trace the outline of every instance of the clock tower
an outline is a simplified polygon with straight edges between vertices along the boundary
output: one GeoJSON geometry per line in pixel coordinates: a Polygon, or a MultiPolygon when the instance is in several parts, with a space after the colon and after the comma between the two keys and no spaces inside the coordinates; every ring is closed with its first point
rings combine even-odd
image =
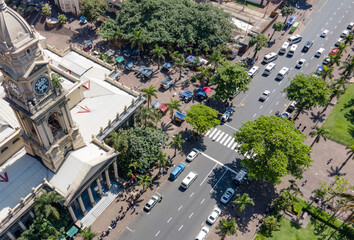
{"type": "Polygon", "coordinates": [[[5,99],[9,102],[22,128],[22,135],[24,140],[27,153],[39,157],[46,166],[55,173],[63,162],[67,153],[71,150],[76,149],[85,145],[78,128],[72,119],[67,102],[68,100],[64,91],[58,82],[53,83],[51,78],[52,74],[49,64],[49,60],[44,51],[41,44],[45,41],[20,15],[5,4],[4,0],[0,0],[0,69],[4,76],[3,86],[5,90],[6,95],[5,99]]]}

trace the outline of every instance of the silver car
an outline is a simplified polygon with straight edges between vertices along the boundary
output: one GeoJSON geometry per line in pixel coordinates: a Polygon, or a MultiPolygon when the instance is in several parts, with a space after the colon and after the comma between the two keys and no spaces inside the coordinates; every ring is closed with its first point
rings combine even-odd
{"type": "Polygon", "coordinates": [[[158,202],[159,198],[157,195],[153,195],[155,196],[152,196],[148,202],[148,204],[147,202],[144,208],[146,211],[150,211],[156,204],[158,202]]]}
{"type": "Polygon", "coordinates": [[[198,150],[194,148],[193,148],[191,152],[188,154],[187,159],[189,161],[193,161],[198,155],[200,153],[199,150],[198,150]]]}
{"type": "Polygon", "coordinates": [[[208,215],[207,221],[210,225],[214,224],[220,215],[221,213],[221,209],[220,209],[216,207],[215,207],[209,216],[208,215]]]}

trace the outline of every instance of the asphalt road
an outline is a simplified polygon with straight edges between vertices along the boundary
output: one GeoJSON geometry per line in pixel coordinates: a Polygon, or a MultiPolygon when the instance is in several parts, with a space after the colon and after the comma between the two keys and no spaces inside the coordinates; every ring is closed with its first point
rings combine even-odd
{"type": "MultiPolygon", "coordinates": [[[[151,239],[167,239],[171,240],[192,239],[197,235],[203,225],[207,225],[205,220],[216,204],[224,210],[224,205],[220,203],[220,197],[229,186],[234,187],[232,181],[239,166],[239,154],[234,150],[235,144],[231,138],[232,134],[246,121],[254,120],[262,115],[270,115],[278,111],[283,112],[290,102],[282,91],[290,83],[290,79],[300,72],[307,74],[315,71],[334,46],[341,33],[352,20],[351,14],[354,4],[351,0],[335,1],[326,0],[319,3],[310,13],[308,9],[305,14],[306,18],[304,22],[307,26],[301,34],[303,38],[301,42],[297,43],[298,47],[293,57],[287,57],[286,54],[278,57],[275,70],[267,77],[262,76],[266,65],[259,64],[260,70],[249,85],[249,90],[245,93],[239,94],[234,100],[235,111],[230,121],[217,127],[206,134],[199,147],[202,152],[193,162],[189,163],[184,172],[173,182],[167,182],[158,189],[157,194],[163,195],[163,201],[159,203],[148,213],[141,211],[120,235],[118,239],[130,240],[151,239]],[[197,180],[185,191],[181,191],[179,187],[182,180],[190,171],[196,171],[199,175],[197,180]],[[287,77],[280,81],[276,81],[275,77],[283,66],[291,69],[287,77]],[[258,101],[260,95],[264,90],[268,90],[272,93],[264,103],[258,101]],[[313,45],[307,53],[300,52],[307,41],[313,41],[313,45]],[[306,59],[306,64],[300,69],[296,69],[295,65],[300,58],[306,59]],[[316,52],[321,46],[326,50],[319,58],[314,57],[316,52]],[[328,29],[330,34],[324,39],[319,36],[324,29],[328,29]]],[[[269,52],[278,52],[279,49],[269,49],[269,52]]]]}

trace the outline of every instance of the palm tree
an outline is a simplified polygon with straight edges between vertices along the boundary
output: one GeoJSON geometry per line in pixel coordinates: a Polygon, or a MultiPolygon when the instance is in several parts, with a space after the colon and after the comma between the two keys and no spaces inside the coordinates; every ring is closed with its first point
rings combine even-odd
{"type": "Polygon", "coordinates": [[[214,75],[213,72],[212,72],[210,67],[205,68],[201,67],[198,67],[197,70],[201,71],[197,74],[196,78],[199,79],[200,82],[202,86],[203,86],[205,82],[208,83],[209,81],[213,76],[214,75]]]}
{"type": "Polygon", "coordinates": [[[346,48],[347,46],[344,42],[340,42],[337,47],[337,49],[340,51],[337,53],[341,53],[344,52],[342,51],[347,52],[346,48]]]}
{"type": "Polygon", "coordinates": [[[117,133],[114,131],[110,133],[110,137],[108,138],[106,142],[112,146],[113,146],[114,149],[119,152],[126,152],[126,151],[128,148],[127,137],[120,128],[117,133]]]}
{"type": "Polygon", "coordinates": [[[235,219],[233,219],[229,221],[225,219],[221,219],[221,225],[220,225],[215,228],[221,230],[220,234],[219,235],[223,238],[227,235],[236,235],[237,237],[237,230],[238,226],[235,221],[235,219]]]}
{"type": "Polygon", "coordinates": [[[315,144],[313,143],[318,143],[322,137],[326,142],[327,138],[328,133],[329,135],[329,130],[323,127],[314,126],[312,129],[314,129],[314,131],[312,131],[308,134],[312,137],[315,137],[314,141],[311,145],[311,147],[315,144]]]}
{"type": "Polygon", "coordinates": [[[293,14],[295,11],[294,7],[290,6],[284,6],[281,11],[282,16],[286,16],[286,18],[284,22],[285,24],[287,20],[289,15],[293,14]]]}
{"type": "Polygon", "coordinates": [[[141,186],[143,186],[143,190],[146,190],[148,186],[152,183],[153,179],[148,175],[138,175],[139,182],[137,183],[141,186]]]}
{"type": "Polygon", "coordinates": [[[166,106],[170,108],[170,113],[172,118],[173,117],[174,111],[175,110],[181,111],[180,110],[181,105],[179,100],[175,100],[171,98],[170,99],[170,103],[167,103],[166,106]]]}
{"type": "Polygon", "coordinates": [[[44,192],[39,196],[35,197],[35,202],[34,211],[37,217],[38,216],[48,218],[50,215],[58,220],[60,219],[60,215],[59,212],[55,206],[52,205],[58,204],[62,201],[66,200],[65,199],[65,198],[54,191],[50,191],[52,192],[44,192]]]}
{"type": "Polygon", "coordinates": [[[152,56],[157,59],[158,65],[158,70],[160,67],[160,63],[161,65],[160,61],[161,59],[164,60],[165,58],[165,56],[163,56],[167,53],[166,49],[157,45],[155,45],[155,47],[151,52],[152,56]]]}
{"type": "Polygon", "coordinates": [[[146,107],[142,107],[137,113],[137,118],[140,122],[140,123],[144,122],[144,126],[146,129],[147,125],[149,119],[150,120],[154,121],[156,117],[154,113],[151,109],[146,107]]]}
{"type": "Polygon", "coordinates": [[[170,160],[168,158],[168,154],[164,153],[163,153],[161,149],[159,149],[159,154],[157,155],[157,159],[160,171],[162,169],[160,168],[165,168],[168,162],[169,164],[170,160]]]}
{"type": "Polygon", "coordinates": [[[331,67],[323,66],[323,72],[322,70],[321,75],[324,81],[325,79],[326,81],[326,79],[328,76],[331,80],[333,77],[333,73],[332,75],[333,69],[333,67],[331,67]]]}
{"type": "Polygon", "coordinates": [[[337,87],[342,87],[342,85],[344,90],[346,88],[344,87],[347,81],[347,80],[345,76],[346,75],[340,75],[342,76],[338,79],[336,79],[335,85],[339,86],[337,87]]]}
{"type": "Polygon", "coordinates": [[[331,53],[329,55],[330,60],[329,63],[330,66],[334,64],[336,64],[338,67],[340,64],[340,60],[342,56],[342,54],[338,53],[334,55],[335,54],[331,53]]]}
{"type": "Polygon", "coordinates": [[[351,31],[349,34],[343,37],[344,41],[345,44],[349,46],[351,46],[353,42],[354,38],[354,35],[351,31]]]}
{"type": "Polygon", "coordinates": [[[179,79],[181,78],[182,72],[183,70],[186,66],[186,64],[183,54],[179,54],[178,52],[174,52],[171,56],[174,61],[174,64],[175,68],[179,69],[180,74],[179,79]]]}
{"type": "Polygon", "coordinates": [[[90,225],[88,228],[80,230],[80,231],[79,235],[84,238],[82,239],[84,240],[91,240],[99,234],[100,233],[94,232],[93,233],[90,225]]]}
{"type": "Polygon", "coordinates": [[[336,97],[338,99],[344,92],[344,90],[340,88],[342,87],[339,85],[337,86],[332,86],[333,89],[331,94],[329,103],[327,104],[329,104],[334,97],[336,97]]]}
{"type": "Polygon", "coordinates": [[[273,32],[269,40],[270,41],[275,33],[277,31],[281,31],[283,28],[284,30],[285,24],[281,22],[276,22],[273,26],[274,31],[273,32]]]}
{"type": "Polygon", "coordinates": [[[146,43],[147,39],[147,38],[143,30],[142,29],[140,30],[134,30],[134,33],[130,40],[131,42],[131,48],[134,48],[136,46],[139,50],[143,51],[144,49],[144,44],[146,43]]]}
{"type": "Polygon", "coordinates": [[[208,60],[209,60],[208,64],[210,64],[214,70],[215,69],[216,69],[224,59],[224,57],[220,51],[215,48],[213,48],[212,53],[209,55],[207,55],[208,60]]]}
{"type": "Polygon", "coordinates": [[[347,155],[349,155],[345,161],[338,170],[338,172],[341,171],[341,170],[347,163],[350,159],[354,159],[354,145],[350,145],[352,146],[347,146],[346,149],[348,149],[347,155]]]}
{"type": "Polygon", "coordinates": [[[251,47],[255,45],[255,52],[253,58],[258,54],[256,53],[264,47],[268,45],[268,38],[262,34],[258,34],[258,35],[252,37],[252,38],[249,42],[249,46],[251,47]]]}
{"type": "Polygon", "coordinates": [[[271,231],[278,230],[279,228],[279,223],[276,217],[274,216],[269,216],[264,219],[264,223],[263,223],[266,229],[271,232],[271,231]]]}
{"type": "Polygon", "coordinates": [[[156,93],[157,91],[155,86],[151,85],[147,88],[141,89],[141,93],[142,92],[144,93],[144,97],[147,99],[148,103],[148,109],[152,100],[152,96],[153,97],[157,98],[157,94],[156,93]]]}
{"type": "Polygon", "coordinates": [[[237,199],[234,202],[233,200],[233,204],[238,205],[235,209],[241,211],[239,212],[243,212],[244,211],[246,206],[249,205],[255,205],[252,198],[251,199],[247,193],[245,193],[241,196],[240,194],[236,194],[237,199]]]}
{"type": "Polygon", "coordinates": [[[185,142],[184,138],[183,140],[181,134],[179,134],[177,135],[172,138],[172,142],[169,145],[172,147],[174,147],[175,151],[173,158],[174,157],[176,156],[177,149],[180,150],[182,149],[182,144],[186,143],[185,142]]]}
{"type": "Polygon", "coordinates": [[[343,74],[347,77],[351,76],[354,72],[354,56],[348,61],[344,61],[342,66],[338,68],[340,69],[344,69],[343,74]]]}

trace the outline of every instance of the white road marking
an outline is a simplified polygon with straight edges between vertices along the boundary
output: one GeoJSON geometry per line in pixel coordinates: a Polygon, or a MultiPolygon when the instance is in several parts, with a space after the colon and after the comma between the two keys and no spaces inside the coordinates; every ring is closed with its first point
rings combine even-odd
{"type": "Polygon", "coordinates": [[[303,52],[301,56],[304,56],[304,54],[303,52]]]}
{"type": "Polygon", "coordinates": [[[189,217],[189,219],[193,216],[194,212],[193,214],[193,211],[189,217]]]}
{"type": "Polygon", "coordinates": [[[346,10],[346,13],[348,13],[348,10],[346,10]]]}
{"type": "Polygon", "coordinates": [[[309,63],[306,63],[305,67],[307,67],[309,63]]]}
{"type": "Polygon", "coordinates": [[[331,22],[332,18],[331,16],[329,20],[330,20],[331,22]]]}
{"type": "Polygon", "coordinates": [[[224,125],[236,131],[237,131],[239,130],[225,123],[224,125]]]}
{"type": "Polygon", "coordinates": [[[273,110],[272,110],[268,113],[271,114],[272,114],[273,110]]]}
{"type": "Polygon", "coordinates": [[[337,27],[338,26],[333,27],[336,29],[337,27]]]}
{"type": "Polygon", "coordinates": [[[194,194],[194,193],[193,191],[190,196],[191,198],[194,194]]]}
{"type": "Polygon", "coordinates": [[[283,81],[279,81],[279,85],[278,83],[279,86],[282,82],[283,81]]]}
{"type": "Polygon", "coordinates": [[[225,132],[222,132],[215,141],[218,142],[219,142],[222,137],[224,136],[225,132]]]}
{"type": "Polygon", "coordinates": [[[328,23],[324,24],[327,25],[328,25],[328,23]]]}
{"type": "Polygon", "coordinates": [[[202,185],[211,173],[217,165],[217,162],[214,166],[206,176],[200,184],[200,187],[202,185]]]}
{"type": "Polygon", "coordinates": [[[276,90],[275,88],[273,91],[273,94],[276,90]]]}
{"type": "Polygon", "coordinates": [[[277,101],[276,104],[277,106],[279,103],[279,101],[277,101]]]}
{"type": "Polygon", "coordinates": [[[208,130],[205,136],[208,136],[211,132],[213,129],[214,131],[213,127],[212,129],[208,130]]]}
{"type": "Polygon", "coordinates": [[[318,33],[316,37],[320,36],[319,35],[318,33]]]}
{"type": "Polygon", "coordinates": [[[203,199],[200,204],[202,204],[205,200],[206,199],[203,199]]]}
{"type": "Polygon", "coordinates": [[[323,44],[323,42],[321,45],[322,48],[323,44]]]}
{"type": "Polygon", "coordinates": [[[213,136],[212,140],[214,141],[218,136],[221,132],[221,130],[218,130],[214,136],[213,136]]]}
{"type": "Polygon", "coordinates": [[[262,104],[260,107],[260,110],[263,106],[262,104]]]}
{"type": "Polygon", "coordinates": [[[232,142],[231,140],[227,146],[229,149],[230,147],[233,143],[234,142],[235,142],[234,138],[232,138],[232,142]]]}
{"type": "Polygon", "coordinates": [[[253,119],[256,115],[256,112],[253,116],[253,119]]]}
{"type": "Polygon", "coordinates": [[[231,139],[233,139],[233,137],[231,136],[229,136],[226,141],[225,141],[223,145],[226,146],[231,139]]]}
{"type": "Polygon", "coordinates": [[[333,15],[336,15],[336,12],[334,12],[333,15]]]}
{"type": "Polygon", "coordinates": [[[282,97],[283,97],[287,94],[283,93],[282,97]]]}
{"type": "Polygon", "coordinates": [[[234,173],[235,174],[237,174],[237,172],[229,167],[225,165],[217,160],[202,152],[201,153],[202,155],[208,158],[218,164],[230,171],[234,173]]]}
{"type": "Polygon", "coordinates": [[[126,226],[126,227],[129,231],[134,232],[136,230],[133,230],[126,226]]]}
{"type": "Polygon", "coordinates": [[[231,148],[233,151],[238,144],[236,141],[232,146],[231,148]]]}
{"type": "Polygon", "coordinates": [[[156,238],[160,232],[159,230],[155,235],[156,238]]]}
{"type": "Polygon", "coordinates": [[[222,143],[230,136],[227,134],[226,133],[222,139],[221,138],[220,144],[224,144],[222,143]]]}
{"type": "Polygon", "coordinates": [[[181,227],[177,230],[180,231],[183,227],[183,225],[181,225],[181,227]]]}
{"type": "Polygon", "coordinates": [[[182,207],[183,205],[182,205],[178,208],[178,212],[182,207]]]}
{"type": "Polygon", "coordinates": [[[341,20],[339,20],[339,23],[341,23],[341,20]]]}
{"type": "Polygon", "coordinates": [[[218,129],[216,127],[211,133],[209,137],[211,138],[215,133],[218,129]]]}
{"type": "Polygon", "coordinates": [[[171,216],[167,222],[168,223],[171,221],[172,217],[171,216]]]}

